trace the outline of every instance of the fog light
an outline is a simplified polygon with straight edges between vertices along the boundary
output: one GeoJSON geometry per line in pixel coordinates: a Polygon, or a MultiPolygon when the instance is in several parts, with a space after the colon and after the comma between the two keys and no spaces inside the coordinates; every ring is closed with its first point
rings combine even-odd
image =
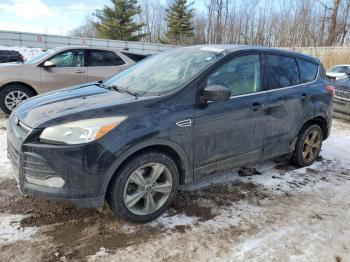
{"type": "Polygon", "coordinates": [[[33,184],[43,186],[57,188],[61,188],[64,186],[65,182],[61,177],[50,177],[43,179],[36,178],[31,176],[25,175],[27,182],[33,184]]]}

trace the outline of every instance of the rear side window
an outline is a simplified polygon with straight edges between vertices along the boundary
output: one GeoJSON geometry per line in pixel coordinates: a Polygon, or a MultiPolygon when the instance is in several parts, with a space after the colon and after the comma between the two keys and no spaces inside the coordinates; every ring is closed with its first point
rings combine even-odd
{"type": "Polygon", "coordinates": [[[89,65],[92,66],[116,66],[125,64],[125,61],[122,59],[115,53],[111,51],[99,50],[91,50],[90,53],[90,61],[89,65]]]}
{"type": "Polygon", "coordinates": [[[303,60],[297,59],[298,64],[300,72],[301,82],[301,83],[305,83],[313,81],[316,77],[317,75],[318,65],[314,63],[305,61],[303,60]]]}
{"type": "Polygon", "coordinates": [[[277,55],[267,55],[267,64],[268,72],[267,72],[269,87],[271,89],[276,89],[300,84],[299,77],[299,73],[295,58],[285,56],[277,55]]]}

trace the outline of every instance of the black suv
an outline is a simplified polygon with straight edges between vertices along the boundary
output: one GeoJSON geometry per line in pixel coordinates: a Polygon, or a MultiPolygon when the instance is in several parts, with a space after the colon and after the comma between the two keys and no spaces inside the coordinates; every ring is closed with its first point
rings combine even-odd
{"type": "Polygon", "coordinates": [[[24,62],[24,58],[18,51],[10,50],[0,50],[0,63],[18,62],[24,62]]]}
{"type": "Polygon", "coordinates": [[[165,211],[175,196],[179,185],[183,185],[212,174],[248,164],[281,156],[289,156],[296,165],[305,166],[312,164],[320,152],[322,142],[329,136],[332,118],[333,87],[327,81],[323,67],[317,59],[292,52],[275,49],[246,46],[195,46],[166,51],[148,58],[119,73],[107,81],[87,84],[52,92],[29,99],[19,106],[10,117],[8,124],[8,154],[23,193],[57,199],[66,199],[82,207],[99,207],[107,200],[112,210],[122,218],[138,222],[144,222],[155,218],[165,211]]]}

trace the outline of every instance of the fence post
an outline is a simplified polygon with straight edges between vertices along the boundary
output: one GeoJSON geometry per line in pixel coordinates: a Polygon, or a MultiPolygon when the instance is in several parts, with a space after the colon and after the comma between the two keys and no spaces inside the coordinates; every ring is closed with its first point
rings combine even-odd
{"type": "Polygon", "coordinates": [[[22,33],[19,33],[19,46],[22,46],[22,33]]]}

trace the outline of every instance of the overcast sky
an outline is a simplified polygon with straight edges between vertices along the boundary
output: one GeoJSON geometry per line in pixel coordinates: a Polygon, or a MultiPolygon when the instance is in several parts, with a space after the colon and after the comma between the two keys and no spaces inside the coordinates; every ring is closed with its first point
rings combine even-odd
{"type": "MultiPolygon", "coordinates": [[[[22,31],[27,32],[44,33],[65,35],[68,31],[82,24],[85,17],[90,15],[97,9],[101,9],[106,4],[110,3],[110,0],[0,0],[0,30],[22,31]]],[[[198,9],[202,4],[203,0],[193,1],[198,9]]],[[[165,3],[168,0],[164,0],[165,3]]]]}
{"type": "Polygon", "coordinates": [[[0,0],[0,30],[9,30],[31,32],[57,34],[66,34],[66,32],[81,24],[85,16],[89,15],[98,8],[102,8],[110,0],[29,0],[0,0]]]}

